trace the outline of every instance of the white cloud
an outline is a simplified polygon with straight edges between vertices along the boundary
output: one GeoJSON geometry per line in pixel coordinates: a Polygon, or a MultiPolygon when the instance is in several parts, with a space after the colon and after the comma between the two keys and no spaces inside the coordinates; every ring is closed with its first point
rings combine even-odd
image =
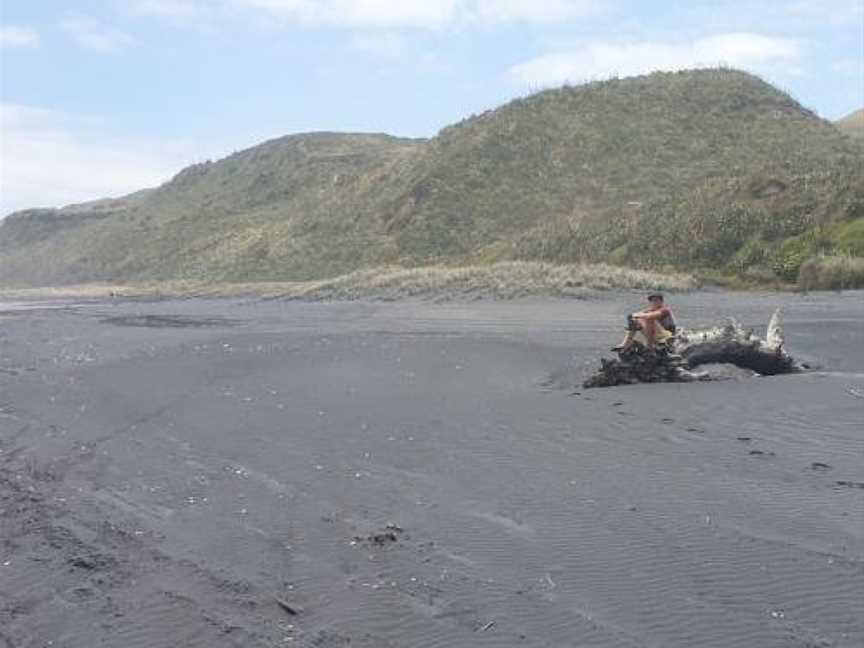
{"type": "Polygon", "coordinates": [[[307,24],[321,24],[378,27],[440,27],[453,19],[460,3],[459,0],[429,0],[423,1],[401,0],[241,0],[246,4],[254,8],[265,9],[287,19],[307,24]]]}
{"type": "Polygon", "coordinates": [[[572,50],[545,55],[513,66],[508,72],[510,78],[521,84],[541,86],[619,76],[632,76],[658,70],[677,70],[705,66],[727,65],[732,67],[751,68],[770,63],[795,64],[802,58],[803,48],[799,42],[791,39],[766,36],[752,33],[730,33],[701,38],[690,42],[678,43],[645,42],[625,44],[593,43],[572,50]]]}
{"type": "MultiPolygon", "coordinates": [[[[380,66],[375,70],[370,66],[367,77],[369,81],[390,77],[398,74],[397,70],[410,70],[412,74],[451,74],[455,67],[439,54],[435,49],[425,46],[416,38],[411,38],[403,32],[375,30],[373,31],[358,31],[346,41],[346,47],[349,53],[362,55],[380,66]]],[[[334,68],[331,73],[338,79],[344,74],[340,69],[334,68]]],[[[339,83],[339,79],[333,81],[339,83]]]]}
{"type": "Polygon", "coordinates": [[[853,57],[839,60],[832,64],[831,69],[835,72],[841,75],[855,78],[859,80],[864,79],[864,58],[854,59],[853,57]]]}
{"type": "Polygon", "coordinates": [[[353,36],[348,42],[349,49],[353,51],[383,59],[399,60],[405,57],[413,49],[413,42],[402,34],[391,32],[376,32],[373,34],[363,33],[353,36]]]}
{"type": "Polygon", "coordinates": [[[191,143],[146,138],[114,137],[101,132],[92,121],[73,117],[62,113],[16,104],[0,103],[0,216],[14,210],[38,206],[58,206],[110,196],[123,195],[139,189],[160,184],[193,160],[191,143]]]}
{"type": "Polygon", "coordinates": [[[511,22],[558,23],[594,13],[606,6],[610,0],[134,0],[131,6],[136,13],[180,19],[193,19],[221,14],[225,17],[236,17],[238,10],[246,9],[279,21],[298,23],[309,26],[329,26],[358,28],[416,28],[435,29],[453,25],[483,26],[511,22]]]}
{"type": "Polygon", "coordinates": [[[198,16],[205,8],[204,4],[197,0],[136,0],[133,5],[133,9],[137,12],[143,14],[176,18],[188,18],[198,16]]]}
{"type": "Polygon", "coordinates": [[[86,49],[103,52],[111,52],[132,44],[133,38],[128,34],[120,30],[86,17],[71,17],[61,22],[62,29],[80,46],[86,49]]]}
{"type": "Polygon", "coordinates": [[[0,27],[0,47],[13,47],[22,48],[35,47],[40,44],[40,38],[38,33],[32,29],[12,26],[0,27]]]}
{"type": "Polygon", "coordinates": [[[795,0],[783,6],[781,12],[789,17],[812,23],[834,26],[855,25],[861,27],[864,20],[864,4],[859,0],[821,0],[817,3],[810,0],[795,0]]]}
{"type": "Polygon", "coordinates": [[[559,0],[478,0],[474,3],[463,3],[467,5],[475,4],[466,8],[468,15],[478,22],[483,23],[518,22],[553,23],[574,19],[600,11],[605,4],[597,1],[559,0]]]}
{"type": "Polygon", "coordinates": [[[351,27],[395,28],[404,27],[435,29],[454,24],[485,25],[508,22],[554,23],[575,18],[594,11],[602,4],[601,0],[234,0],[240,4],[268,11],[285,19],[309,25],[327,25],[351,27]]]}
{"type": "Polygon", "coordinates": [[[236,20],[243,13],[248,11],[248,7],[235,5],[242,0],[128,0],[124,7],[137,18],[144,17],[165,20],[175,25],[193,29],[203,34],[213,35],[222,31],[222,25],[230,29],[236,26],[236,20]]]}

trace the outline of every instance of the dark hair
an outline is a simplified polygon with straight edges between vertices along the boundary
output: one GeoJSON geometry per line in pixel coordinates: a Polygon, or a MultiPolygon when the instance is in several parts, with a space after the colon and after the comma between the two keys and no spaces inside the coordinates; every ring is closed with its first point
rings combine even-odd
{"type": "Polygon", "coordinates": [[[650,300],[654,300],[656,299],[661,301],[665,300],[663,294],[659,293],[652,293],[648,295],[647,299],[650,300]]]}

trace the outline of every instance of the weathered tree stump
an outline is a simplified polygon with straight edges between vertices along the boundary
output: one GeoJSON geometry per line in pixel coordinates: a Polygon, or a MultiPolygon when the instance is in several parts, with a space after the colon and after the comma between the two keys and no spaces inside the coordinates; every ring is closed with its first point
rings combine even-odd
{"type": "Polygon", "coordinates": [[[803,368],[783,349],[785,342],[780,313],[778,309],[771,318],[764,341],[732,319],[727,325],[703,331],[681,330],[669,344],[650,349],[638,342],[612,360],[601,359],[601,368],[582,384],[586,388],[657,382],[688,382],[711,379],[709,375],[691,371],[697,366],[714,363],[726,363],[751,370],[764,376],[799,372],[803,368]]]}

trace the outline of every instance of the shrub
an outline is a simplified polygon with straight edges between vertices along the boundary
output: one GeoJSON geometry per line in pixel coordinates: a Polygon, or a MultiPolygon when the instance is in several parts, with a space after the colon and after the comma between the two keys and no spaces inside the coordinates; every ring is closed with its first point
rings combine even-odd
{"type": "Polygon", "coordinates": [[[432,266],[410,268],[390,267],[366,269],[331,279],[294,285],[285,292],[286,297],[317,300],[389,299],[416,298],[457,299],[461,297],[489,297],[499,299],[508,299],[532,295],[548,295],[564,297],[580,297],[593,290],[611,290],[620,289],[684,291],[696,288],[698,284],[694,277],[684,274],[669,274],[598,264],[559,265],[536,262],[513,261],[481,266],[454,267],[432,266]]]}
{"type": "Polygon", "coordinates": [[[815,290],[836,290],[864,288],[864,259],[850,256],[817,256],[809,259],[802,264],[799,271],[798,280],[799,288],[804,291],[815,290]]]}

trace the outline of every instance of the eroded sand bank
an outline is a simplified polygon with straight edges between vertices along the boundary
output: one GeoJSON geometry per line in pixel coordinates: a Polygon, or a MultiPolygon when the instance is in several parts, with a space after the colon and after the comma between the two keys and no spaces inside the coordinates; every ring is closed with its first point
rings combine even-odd
{"type": "Polygon", "coordinates": [[[725,313],[762,327],[775,306],[785,304],[788,345],[823,369],[806,375],[689,385],[653,385],[583,392],[574,386],[620,334],[621,313],[639,307],[639,296],[614,295],[604,300],[461,304],[310,304],[229,300],[70,303],[0,308],[0,647],[328,646],[385,647],[628,646],[861,646],[864,640],[864,304],[861,293],[804,297],[702,294],[673,300],[685,325],[703,326],[725,313]]]}

